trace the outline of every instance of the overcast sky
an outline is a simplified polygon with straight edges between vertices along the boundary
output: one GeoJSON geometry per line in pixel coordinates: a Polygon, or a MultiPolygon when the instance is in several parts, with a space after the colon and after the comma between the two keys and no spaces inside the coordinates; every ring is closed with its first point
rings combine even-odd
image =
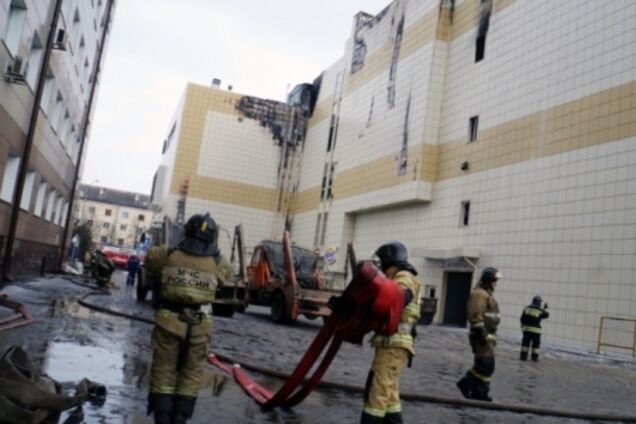
{"type": "Polygon", "coordinates": [[[350,35],[354,15],[361,10],[375,14],[389,4],[390,0],[135,0],[117,0],[113,25],[102,73],[81,182],[149,194],[153,176],[160,160],[162,143],[175,108],[187,82],[208,85],[214,77],[222,79],[222,87],[232,84],[237,92],[284,101],[288,85],[311,81],[343,54],[345,43],[350,35]]]}

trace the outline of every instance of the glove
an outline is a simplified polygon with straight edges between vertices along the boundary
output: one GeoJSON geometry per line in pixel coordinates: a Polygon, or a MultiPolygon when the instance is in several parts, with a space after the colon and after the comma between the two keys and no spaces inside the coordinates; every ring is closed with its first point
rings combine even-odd
{"type": "Polygon", "coordinates": [[[548,309],[548,304],[546,303],[544,303],[543,309],[548,309]]]}
{"type": "Polygon", "coordinates": [[[332,296],[328,302],[328,308],[332,309],[333,313],[341,317],[349,319],[353,314],[354,309],[350,307],[342,296],[332,296]]]}
{"type": "Polygon", "coordinates": [[[486,326],[481,326],[479,327],[475,327],[471,329],[471,332],[479,337],[483,339],[486,339],[488,334],[488,332],[485,327],[486,326]]]}

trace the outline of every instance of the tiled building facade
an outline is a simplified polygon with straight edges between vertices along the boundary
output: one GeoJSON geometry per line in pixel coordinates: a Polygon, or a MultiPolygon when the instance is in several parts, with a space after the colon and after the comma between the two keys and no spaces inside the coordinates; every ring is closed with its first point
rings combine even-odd
{"type": "Polygon", "coordinates": [[[79,224],[87,225],[91,228],[93,244],[98,247],[113,246],[131,249],[136,248],[140,243],[142,234],[146,233],[152,223],[153,214],[149,209],[149,196],[141,194],[101,187],[82,185],[79,189],[76,204],[76,217],[79,224]]]}
{"type": "MultiPolygon", "coordinates": [[[[299,175],[289,194],[293,204],[291,226],[294,241],[304,246],[337,246],[343,253],[351,240],[360,257],[369,256],[379,244],[400,239],[408,248],[428,294],[440,298],[436,322],[460,325],[466,297],[480,267],[497,266],[505,276],[496,293],[503,313],[502,332],[519,333],[518,315],[536,293],[549,303],[552,316],[545,326],[548,341],[589,348],[596,345],[600,316],[634,316],[636,312],[636,172],[632,164],[636,163],[636,3],[619,1],[421,0],[396,0],[376,16],[357,14],[343,57],[324,72],[315,87],[318,97],[305,134],[299,175]]],[[[207,190],[207,183],[186,199],[192,211],[205,209],[213,202],[224,227],[241,222],[257,234],[269,232],[275,206],[262,200],[272,196],[278,160],[265,167],[267,156],[251,146],[259,140],[251,134],[239,138],[232,128],[208,125],[205,135],[224,156],[224,165],[211,166],[205,156],[193,156],[191,162],[228,187],[225,195],[207,190]],[[222,171],[227,164],[240,168],[239,176],[222,171]]],[[[631,345],[634,333],[628,327],[609,334],[615,343],[631,345]]],[[[166,155],[165,176],[182,164],[166,155]]],[[[235,94],[206,88],[211,97],[222,99],[235,94]]],[[[237,108],[227,107],[226,121],[238,122],[237,108]]],[[[177,183],[172,179],[172,204],[176,205],[177,183]]],[[[335,267],[344,270],[345,258],[341,254],[335,267]]],[[[279,234],[283,226],[272,225],[279,234]]]]}
{"type": "Polygon", "coordinates": [[[4,267],[12,217],[17,216],[12,249],[10,253],[11,273],[18,274],[42,269],[57,270],[73,190],[81,160],[82,144],[84,140],[95,87],[98,82],[99,62],[106,43],[114,0],[64,0],[60,2],[52,0],[0,0],[0,66],[3,73],[0,84],[0,262],[4,267]],[[47,63],[45,63],[48,39],[55,10],[60,10],[52,36],[52,49],[47,63]],[[20,171],[26,164],[24,182],[18,209],[14,198],[19,191],[20,171]],[[35,105],[37,87],[40,80],[44,81],[39,104],[35,105]],[[30,133],[33,110],[37,110],[37,124],[30,133]],[[31,151],[27,153],[29,132],[33,141],[31,151]]]}

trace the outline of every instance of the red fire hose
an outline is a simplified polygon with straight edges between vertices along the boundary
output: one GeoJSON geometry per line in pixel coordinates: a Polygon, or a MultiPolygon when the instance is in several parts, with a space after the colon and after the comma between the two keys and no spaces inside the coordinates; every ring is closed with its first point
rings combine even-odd
{"type": "Polygon", "coordinates": [[[208,356],[208,362],[233,377],[246,393],[258,403],[266,407],[276,407],[280,406],[291,407],[296,405],[303,401],[319,383],[339,349],[344,339],[335,331],[341,320],[333,313],[327,320],[298,364],[293,372],[280,389],[274,394],[254,381],[239,365],[235,365],[231,368],[222,362],[214,355],[208,356]],[[300,388],[301,384],[320,357],[329,343],[329,346],[319,365],[304,385],[300,388]]]}

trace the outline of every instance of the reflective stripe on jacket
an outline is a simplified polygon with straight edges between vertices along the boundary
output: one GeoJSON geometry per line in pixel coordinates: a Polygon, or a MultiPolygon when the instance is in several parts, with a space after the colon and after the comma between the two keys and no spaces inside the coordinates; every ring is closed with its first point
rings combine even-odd
{"type": "Polygon", "coordinates": [[[375,347],[399,347],[407,349],[413,355],[415,355],[413,330],[420,317],[420,306],[419,301],[420,283],[413,274],[405,270],[400,270],[392,267],[387,270],[386,276],[395,281],[402,287],[411,291],[413,297],[410,303],[406,305],[402,313],[397,333],[390,336],[383,336],[376,333],[370,341],[371,345],[375,347]]]}
{"type": "Polygon", "coordinates": [[[219,282],[224,280],[226,274],[216,265],[215,258],[191,255],[176,249],[168,257],[162,272],[162,282],[160,292],[161,299],[175,303],[189,305],[211,303],[214,299],[217,286],[219,282]]]}
{"type": "Polygon", "coordinates": [[[541,326],[541,320],[549,317],[549,313],[543,309],[539,307],[532,305],[527,305],[524,309],[520,318],[522,331],[530,332],[532,333],[541,334],[542,331],[541,326]]]}

